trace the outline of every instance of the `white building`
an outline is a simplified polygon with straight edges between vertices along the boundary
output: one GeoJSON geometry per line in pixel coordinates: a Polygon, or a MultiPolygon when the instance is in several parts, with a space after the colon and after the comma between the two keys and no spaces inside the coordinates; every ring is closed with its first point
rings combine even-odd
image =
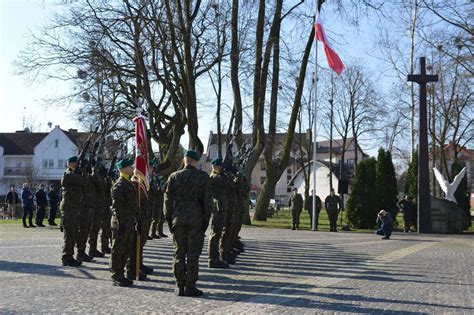
{"type": "MultiPolygon", "coordinates": [[[[316,166],[316,194],[323,200],[329,195],[330,191],[330,176],[332,176],[332,181],[333,187],[337,194],[339,180],[337,176],[329,169],[328,165],[324,164],[321,162],[317,161],[316,166]]],[[[303,196],[305,191],[305,178],[304,173],[301,167],[295,174],[293,178],[291,179],[289,184],[294,188],[303,196]]],[[[314,188],[313,173],[313,163],[312,161],[305,167],[306,173],[310,175],[310,183],[309,194],[314,188]]]]}
{"type": "Polygon", "coordinates": [[[24,131],[19,131],[12,133],[0,133],[0,195],[4,195],[8,192],[11,185],[15,185],[18,189],[25,182],[29,182],[35,185],[41,182],[45,184],[59,182],[67,166],[67,160],[70,156],[77,155],[82,145],[90,135],[90,133],[79,132],[75,129],[63,130],[58,125],[48,133],[35,133],[24,131]]]}

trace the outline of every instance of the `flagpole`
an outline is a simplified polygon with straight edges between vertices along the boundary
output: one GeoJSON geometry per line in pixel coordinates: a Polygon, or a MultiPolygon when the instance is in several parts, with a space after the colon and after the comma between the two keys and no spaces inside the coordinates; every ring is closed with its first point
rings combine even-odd
{"type": "MultiPolygon", "coordinates": [[[[140,260],[141,252],[141,237],[139,229],[141,224],[137,224],[139,223],[137,221],[136,242],[136,267],[135,265],[136,279],[138,282],[139,278],[140,272],[141,258],[140,260]]],[[[140,176],[137,176],[138,182],[137,181],[138,191],[138,195],[137,193],[138,199],[138,217],[137,215],[138,220],[140,220],[139,215],[140,217],[141,209],[141,193],[140,176]]]]}
{"type": "MultiPolygon", "coordinates": [[[[316,171],[317,167],[316,163],[317,157],[316,126],[317,127],[316,123],[317,113],[317,97],[318,75],[318,42],[315,38],[315,61],[314,84],[314,90],[315,96],[314,94],[313,121],[313,155],[312,159],[313,169],[313,180],[312,203],[312,220],[311,224],[312,228],[312,231],[316,231],[316,171]]],[[[319,13],[319,12],[317,7],[314,23],[316,23],[316,19],[319,13]]]]}

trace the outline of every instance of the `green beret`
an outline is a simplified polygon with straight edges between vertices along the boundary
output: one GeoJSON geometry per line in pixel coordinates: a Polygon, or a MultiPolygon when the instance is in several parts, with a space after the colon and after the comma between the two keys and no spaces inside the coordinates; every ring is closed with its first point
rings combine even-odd
{"type": "Polygon", "coordinates": [[[130,166],[134,164],[134,160],[132,159],[125,158],[116,163],[117,168],[120,169],[130,166]]]}
{"type": "Polygon", "coordinates": [[[213,159],[211,162],[212,165],[215,166],[221,166],[223,161],[222,160],[221,158],[215,158],[217,159],[213,159]]]}
{"type": "Polygon", "coordinates": [[[77,156],[73,156],[68,158],[68,162],[71,163],[78,162],[78,158],[77,156]]]}
{"type": "Polygon", "coordinates": [[[184,155],[184,157],[188,157],[194,159],[195,161],[199,161],[200,160],[200,156],[199,155],[196,151],[192,150],[187,150],[184,155]]]}

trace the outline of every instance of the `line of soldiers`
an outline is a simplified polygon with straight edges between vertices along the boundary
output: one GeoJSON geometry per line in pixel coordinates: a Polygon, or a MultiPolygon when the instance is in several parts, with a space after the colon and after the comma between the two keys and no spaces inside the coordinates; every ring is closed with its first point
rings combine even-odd
{"type": "MultiPolygon", "coordinates": [[[[299,230],[300,219],[300,215],[302,211],[303,207],[303,203],[309,214],[310,218],[310,223],[312,227],[313,221],[312,217],[313,213],[313,206],[312,191],[308,198],[303,202],[302,196],[298,193],[296,187],[290,196],[289,201],[289,205],[292,215],[292,230],[299,230]]],[[[327,211],[330,224],[330,232],[337,232],[337,220],[339,213],[342,208],[341,198],[336,195],[334,189],[330,188],[330,194],[326,197],[324,202],[326,211],[327,211]]],[[[321,209],[321,199],[316,195],[315,225],[314,229],[318,231],[318,226],[319,216],[321,209]]]]}
{"type": "Polygon", "coordinates": [[[90,175],[84,166],[79,168],[78,161],[78,157],[75,156],[68,159],[68,168],[64,174],[61,181],[62,191],[62,199],[60,204],[60,208],[62,216],[61,223],[61,228],[64,233],[64,241],[62,257],[62,265],[75,267],[79,266],[84,262],[90,262],[96,257],[102,257],[111,251],[109,245],[111,236],[110,221],[110,212],[111,198],[109,192],[113,181],[109,178],[104,176],[100,163],[96,163],[90,175]],[[99,230],[102,230],[100,241],[101,247],[101,251],[97,250],[99,230]],[[86,253],[87,242],[90,250],[86,253]],[[78,254],[74,257],[75,247],[78,254]]]}
{"type": "MultiPolygon", "coordinates": [[[[103,221],[92,215],[87,215],[91,205],[86,199],[92,197],[86,193],[98,193],[99,188],[90,189],[88,183],[97,184],[100,178],[94,169],[91,175],[82,171],[77,172],[77,157],[69,158],[68,169],[62,178],[63,196],[61,204],[64,234],[63,265],[77,267],[84,261],[89,261],[94,257],[100,257],[104,254],[99,252],[91,241],[97,243],[98,230],[102,228],[102,239],[107,236],[107,230],[111,232],[112,246],[110,260],[111,278],[115,286],[131,286],[135,278],[141,281],[148,280],[147,275],[152,273],[153,269],[143,264],[143,249],[148,239],[155,237],[167,237],[161,228],[165,219],[173,236],[174,249],[173,270],[177,285],[176,292],[177,296],[200,296],[203,292],[195,287],[198,277],[198,262],[203,246],[205,234],[212,217],[211,232],[209,243],[209,268],[227,268],[229,264],[233,264],[237,255],[245,249],[238,236],[250,188],[244,176],[239,173],[223,172],[221,159],[212,160],[213,170],[211,176],[195,168],[200,158],[196,151],[188,150],[184,156],[184,168],[170,175],[164,193],[159,178],[153,176],[148,188],[133,174],[133,159],[122,159],[116,165],[120,175],[114,183],[106,181],[111,197],[105,208],[109,211],[108,226],[94,224],[103,221]],[[85,254],[84,234],[89,225],[89,255],[85,254]],[[73,258],[74,246],[78,247],[76,259],[73,258]],[[151,236],[147,235],[151,228],[151,236]]],[[[103,205],[95,199],[97,206],[94,213],[99,213],[103,205]]],[[[149,173],[154,174],[154,165],[150,164],[149,173]]]]}

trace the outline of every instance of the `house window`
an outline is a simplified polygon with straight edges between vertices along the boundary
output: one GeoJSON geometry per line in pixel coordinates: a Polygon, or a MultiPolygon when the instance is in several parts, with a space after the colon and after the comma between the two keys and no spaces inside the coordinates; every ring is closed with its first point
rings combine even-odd
{"type": "Polygon", "coordinates": [[[60,142],[56,139],[55,141],[54,139],[54,147],[57,148],[58,148],[58,143],[60,142]]]}
{"type": "Polygon", "coordinates": [[[290,168],[287,169],[287,174],[292,174],[292,169],[290,168]]]}
{"type": "Polygon", "coordinates": [[[287,188],[287,193],[291,193],[292,192],[292,188],[290,187],[287,188]]]}
{"type": "Polygon", "coordinates": [[[50,159],[46,159],[44,160],[43,161],[43,168],[53,168],[54,166],[54,160],[50,159]]]}
{"type": "Polygon", "coordinates": [[[58,168],[66,168],[67,166],[67,161],[65,160],[58,160],[58,168]]]}
{"type": "Polygon", "coordinates": [[[261,171],[265,171],[265,163],[260,163],[260,169],[261,171]]]}
{"type": "Polygon", "coordinates": [[[264,184],[265,180],[265,177],[260,177],[260,184],[264,184]]]}
{"type": "Polygon", "coordinates": [[[287,175],[287,179],[289,182],[292,178],[292,175],[287,175]]]}

